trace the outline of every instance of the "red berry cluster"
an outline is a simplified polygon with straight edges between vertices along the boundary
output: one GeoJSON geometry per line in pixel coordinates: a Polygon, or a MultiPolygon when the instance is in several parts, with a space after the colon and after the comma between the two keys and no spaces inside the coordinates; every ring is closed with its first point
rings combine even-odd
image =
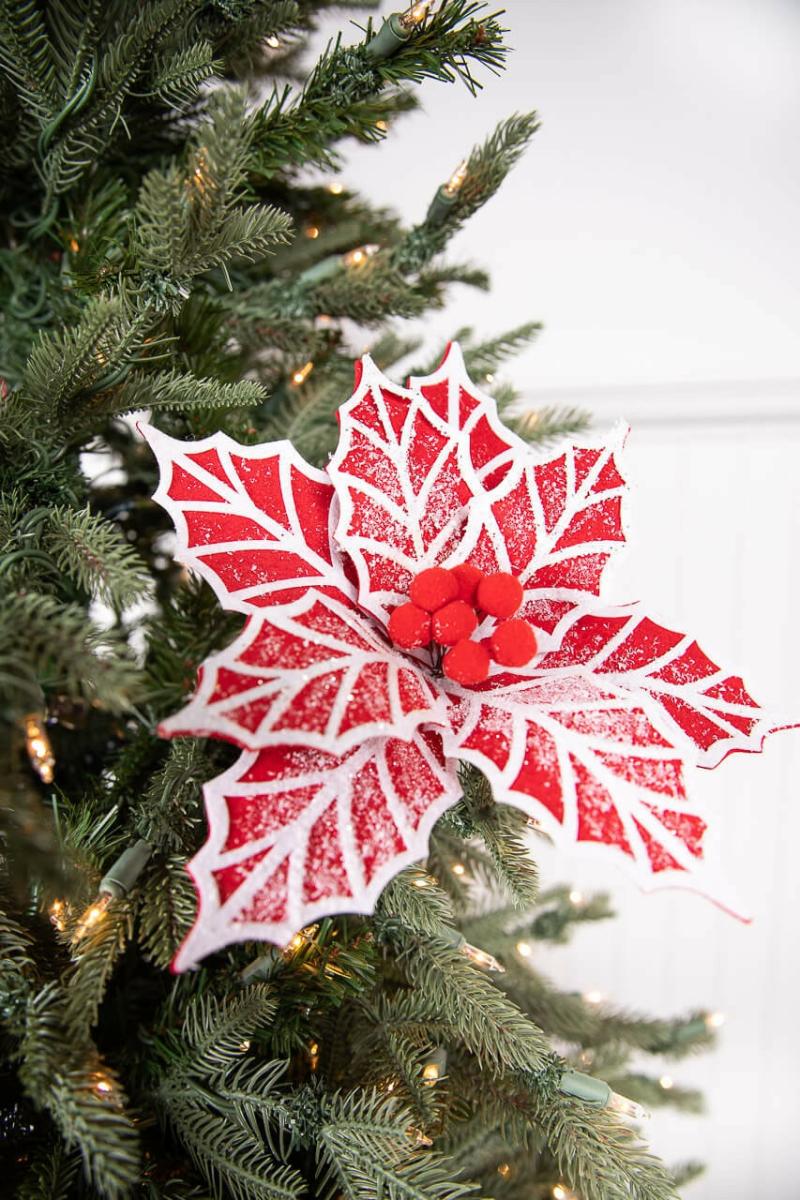
{"type": "Polygon", "coordinates": [[[394,643],[402,649],[422,648],[434,643],[440,647],[448,647],[440,665],[446,677],[463,685],[475,685],[487,679],[491,661],[507,667],[523,667],[531,661],[537,650],[536,636],[528,621],[514,617],[522,602],[523,590],[519,580],[509,573],[501,572],[486,575],[472,564],[462,564],[449,569],[438,567],[426,569],[414,578],[409,588],[409,601],[397,607],[389,617],[388,630],[394,643]],[[496,617],[498,622],[491,634],[480,642],[469,640],[479,625],[479,615],[496,617]]]}

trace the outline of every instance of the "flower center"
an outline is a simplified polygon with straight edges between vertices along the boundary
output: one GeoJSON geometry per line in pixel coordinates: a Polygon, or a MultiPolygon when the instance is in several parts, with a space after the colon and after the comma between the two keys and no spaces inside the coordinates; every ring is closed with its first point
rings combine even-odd
{"type": "Polygon", "coordinates": [[[409,600],[396,608],[389,617],[388,632],[394,644],[404,650],[427,647],[431,650],[432,666],[453,681],[466,686],[483,682],[488,676],[491,662],[508,667],[523,667],[533,659],[537,651],[536,635],[528,622],[515,616],[522,603],[523,591],[519,578],[504,572],[485,574],[470,563],[449,568],[435,567],[424,570],[413,579],[409,589],[409,600]],[[476,642],[472,637],[486,616],[496,620],[489,635],[476,642]]]}

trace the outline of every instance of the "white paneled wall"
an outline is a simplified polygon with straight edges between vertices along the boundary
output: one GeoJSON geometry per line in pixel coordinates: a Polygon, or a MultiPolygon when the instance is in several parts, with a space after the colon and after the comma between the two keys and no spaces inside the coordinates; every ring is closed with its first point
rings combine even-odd
{"type": "MultiPolygon", "coordinates": [[[[463,290],[423,328],[432,349],[465,323],[488,335],[527,319],[542,318],[547,326],[538,344],[509,370],[531,404],[577,402],[600,416],[629,418],[628,472],[636,487],[632,547],[614,582],[615,599],[644,599],[655,616],[695,632],[712,656],[741,670],[757,698],[800,713],[800,332],[800,158],[796,151],[800,116],[800,3],[796,0],[506,0],[513,54],[508,71],[474,102],[459,88],[428,84],[422,91],[426,111],[404,119],[385,147],[349,150],[345,178],[410,221],[421,219],[431,194],[473,144],[510,113],[537,107],[544,121],[533,147],[499,195],[456,237],[451,255],[490,266],[495,288],[488,298],[463,290]]],[[[601,990],[631,1006],[666,1013],[707,1005],[729,1014],[718,1054],[675,1070],[676,1078],[704,1087],[710,1112],[706,1118],[655,1116],[650,1135],[667,1159],[703,1158],[709,1175],[686,1193],[695,1200],[800,1199],[800,1046],[796,1016],[800,982],[797,924],[800,835],[800,732],[773,738],[762,757],[740,755],[691,781],[716,816],[711,835],[756,920],[745,927],[688,892],[643,896],[624,878],[554,853],[545,855],[544,877],[611,889],[620,919],[582,932],[571,946],[547,954],[548,971],[566,987],[601,990]]],[[[342,14],[332,14],[325,32],[341,29],[342,14]]]]}
{"type": "MultiPolygon", "coordinates": [[[[728,1014],[717,1054],[670,1069],[677,1080],[702,1087],[708,1099],[708,1116],[701,1118],[655,1113],[648,1136],[669,1162],[693,1156],[709,1163],[708,1175],[686,1192],[696,1200],[749,1200],[754,1196],[793,1200],[800,1196],[800,1154],[796,1132],[800,1108],[794,1081],[800,1077],[800,1044],[795,1034],[800,972],[796,927],[800,838],[800,734],[776,734],[761,757],[736,755],[712,772],[697,771],[691,781],[692,792],[706,802],[711,828],[708,840],[755,919],[743,926],[695,895],[676,891],[643,896],[633,884],[559,851],[544,852],[543,875],[567,879],[583,889],[609,886],[620,917],[604,927],[586,927],[571,945],[545,954],[546,969],[560,984],[576,990],[598,990],[631,1006],[665,1014],[705,1005],[728,1014]]],[[[702,395],[693,402],[695,424],[636,421],[627,448],[627,470],[634,489],[632,543],[612,587],[617,601],[640,597],[654,614],[694,632],[713,657],[741,669],[757,698],[800,716],[797,622],[800,527],[800,422],[729,423],[699,420],[702,395]]],[[[752,394],[753,412],[763,398],[752,394]]]]}

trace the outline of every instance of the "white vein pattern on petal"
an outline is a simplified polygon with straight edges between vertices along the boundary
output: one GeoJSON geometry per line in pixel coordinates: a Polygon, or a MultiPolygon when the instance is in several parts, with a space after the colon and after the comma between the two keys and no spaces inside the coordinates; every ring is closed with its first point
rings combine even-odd
{"type": "Polygon", "coordinates": [[[383,889],[402,870],[426,855],[431,829],[442,814],[457,801],[462,791],[453,768],[439,764],[422,737],[410,739],[442,790],[439,798],[425,812],[415,830],[405,821],[397,826],[407,849],[386,861],[367,884],[350,826],[350,784],[361,768],[373,760],[377,766],[393,820],[403,807],[385,767],[386,748],[395,739],[373,738],[332,769],[321,768],[277,780],[239,783],[257,760],[259,752],[245,751],[230,769],[203,786],[209,829],[208,840],[188,865],[201,899],[200,915],[176,956],[175,969],[184,970],[195,966],[202,957],[232,942],[252,939],[284,944],[298,930],[319,917],[333,913],[371,913],[383,889]],[[229,836],[229,813],[226,796],[252,796],[254,801],[268,802],[270,796],[319,785],[319,791],[297,819],[276,831],[231,850],[223,850],[229,836]],[[303,902],[302,891],[310,835],[314,825],[335,800],[341,847],[350,890],[347,895],[326,895],[316,902],[303,902]],[[282,921],[271,923],[235,919],[288,857],[289,863],[286,892],[288,913],[282,921]],[[248,859],[268,847],[272,848],[223,904],[219,904],[215,872],[248,859]]]}
{"type": "Polygon", "coordinates": [[[457,429],[460,421],[460,394],[462,389],[478,405],[470,420],[464,426],[470,433],[483,417],[497,439],[506,445],[507,449],[497,454],[475,472],[471,472],[480,486],[480,491],[486,491],[483,478],[533,453],[530,445],[502,423],[499,416],[495,399],[477,387],[467,373],[462,350],[458,342],[450,342],[438,368],[428,376],[411,376],[408,382],[410,389],[418,392],[446,381],[448,385],[447,408],[449,425],[457,429]]]}
{"type": "Polygon", "coordinates": [[[255,597],[289,590],[295,587],[336,587],[345,597],[354,597],[356,591],[343,572],[337,547],[332,535],[337,516],[335,502],[330,507],[328,538],[332,561],[328,562],[307,544],[297,509],[291,479],[292,467],[313,483],[332,487],[326,473],[311,466],[298,454],[290,441],[280,441],[254,446],[243,446],[221,432],[192,442],[171,438],[155,427],[142,422],[139,428],[151,446],[160,466],[160,482],[153,498],[170,514],[176,533],[175,559],[197,572],[211,586],[224,608],[235,611],[263,613],[265,606],[249,603],[255,597]],[[312,575],[270,581],[232,590],[226,586],[213,566],[205,561],[207,556],[226,553],[247,555],[259,551],[286,551],[307,561],[312,575]],[[273,459],[277,461],[281,486],[281,500],[290,523],[289,530],[256,505],[245,489],[232,461],[232,454],[250,461],[273,459]],[[259,524],[266,532],[263,541],[248,539],[191,545],[185,512],[231,515],[259,524]],[[221,501],[175,500],[169,493],[176,466],[220,497],[221,501]],[[227,484],[190,457],[209,451],[215,451],[228,478],[227,484]]]}
{"type": "MultiPolygon", "coordinates": [[[[707,768],[716,767],[733,751],[759,752],[768,734],[785,726],[787,722],[756,705],[745,705],[707,695],[708,690],[731,678],[731,672],[720,668],[714,673],[676,683],[656,678],[656,674],[680,658],[697,640],[690,635],[682,635],[673,647],[637,668],[605,670],[604,665],[644,621],[653,621],[638,603],[618,606],[600,606],[595,604],[571,612],[558,630],[560,644],[567,637],[571,628],[585,618],[627,618],[626,622],[595,654],[581,662],[582,669],[591,673],[601,686],[612,685],[629,693],[647,713],[651,720],[679,750],[685,762],[707,768]],[[692,738],[659,702],[661,698],[681,701],[728,734],[705,750],[692,738]],[[748,734],[726,719],[725,714],[755,722],[748,734]]],[[[574,667],[569,665],[562,667],[547,667],[547,674],[555,676],[572,674],[574,667]]],[[[671,633],[677,632],[654,621],[659,628],[671,633]]]]}
{"type": "MultiPolygon", "coordinates": [[[[591,685],[598,698],[557,701],[546,693],[537,695],[537,686],[551,682],[545,677],[520,682],[501,689],[479,693],[459,689],[459,699],[468,705],[468,715],[458,731],[444,734],[445,754],[471,761],[488,776],[498,801],[509,803],[534,817],[558,845],[622,862],[646,891],[677,886],[701,891],[717,903],[738,914],[742,911],[730,894],[730,888],[704,860],[698,857],[647,808],[647,801],[659,809],[703,817],[682,791],[650,790],[611,771],[598,756],[606,753],[618,759],[627,755],[638,760],[682,762],[682,755],[672,746],[645,746],[617,741],[571,729],[549,714],[556,712],[588,712],[623,708],[632,713],[643,711],[649,721],[650,713],[626,690],[609,687],[605,678],[592,680],[584,671],[572,670],[572,679],[591,685]],[[616,845],[578,840],[578,798],[570,756],[601,784],[612,799],[634,857],[626,854],[616,845]],[[529,723],[548,733],[557,749],[563,820],[559,820],[542,800],[512,787],[524,763],[529,723]],[[487,718],[481,707],[496,711],[506,737],[511,724],[510,755],[502,768],[480,749],[464,745],[476,728],[487,728],[487,718]],[[653,871],[643,838],[633,822],[634,818],[684,869],[653,871]],[[598,684],[608,695],[602,699],[598,684]]],[[[653,729],[664,737],[663,721],[652,721],[653,729]]]]}
{"type": "MultiPolygon", "coordinates": [[[[310,591],[299,600],[269,610],[269,614],[251,618],[241,633],[228,647],[204,660],[200,683],[188,704],[161,724],[160,730],[166,737],[189,733],[228,739],[243,748],[254,750],[276,745],[307,745],[333,753],[343,753],[367,738],[381,735],[407,739],[421,723],[447,724],[445,700],[415,663],[384,643],[359,613],[327,596],[310,591]],[[344,714],[363,669],[373,664],[385,665],[388,684],[385,694],[390,716],[356,723],[347,729],[342,729],[344,714]],[[332,651],[328,658],[299,667],[266,666],[246,661],[245,655],[274,630],[300,642],[332,651]],[[295,709],[298,696],[310,684],[343,673],[324,730],[306,728],[295,709]],[[313,612],[330,614],[335,622],[342,622],[362,645],[355,645],[342,636],[310,627],[300,619],[313,612]],[[427,702],[406,712],[401,704],[399,683],[401,674],[412,678],[427,702]],[[236,710],[274,698],[256,729],[245,728],[235,717],[236,710]],[[242,680],[253,679],[249,687],[244,681],[232,694],[214,700],[221,670],[234,671],[242,680]],[[280,727],[280,720],[294,710],[297,727],[280,727]]],[[[362,704],[368,703],[368,693],[359,697],[362,704]]]]}
{"type": "MultiPolygon", "coordinates": [[[[492,507],[505,500],[523,484],[533,516],[535,539],[534,550],[528,562],[519,573],[528,600],[543,597],[574,601],[582,596],[594,598],[596,593],[572,587],[544,588],[530,584],[531,577],[544,568],[587,555],[617,555],[624,547],[625,520],[623,507],[622,538],[582,542],[557,550],[556,545],[578,515],[615,498],[624,499],[628,490],[625,484],[593,492],[594,488],[604,469],[613,461],[618,465],[628,432],[627,425],[619,424],[603,440],[572,440],[561,448],[559,453],[540,456],[529,451],[488,495],[491,516],[485,525],[492,543],[503,542],[505,561],[509,562],[507,537],[492,507]],[[555,462],[563,456],[565,461],[566,499],[564,512],[548,532],[540,491],[534,471],[555,462]],[[576,451],[598,451],[598,458],[576,488],[576,451]]],[[[472,535],[481,533],[478,526],[472,535]]]]}
{"type": "MultiPolygon", "coordinates": [[[[486,494],[470,455],[470,435],[482,418],[488,420],[499,438],[519,441],[500,425],[493,400],[471,392],[472,397],[480,400],[462,426],[458,424],[458,398],[462,380],[447,373],[450,365],[461,357],[455,346],[440,370],[433,376],[415,380],[413,389],[403,389],[384,377],[369,358],[365,356],[361,379],[351,399],[341,408],[341,436],[328,470],[340,503],[340,518],[335,531],[336,542],[354,559],[360,582],[360,603],[386,622],[389,608],[407,597],[395,591],[372,590],[369,570],[362,552],[371,551],[412,573],[441,562],[448,541],[470,514],[476,498],[486,494]],[[355,431],[388,460],[402,490],[403,507],[388,497],[378,484],[342,469],[355,431]],[[455,454],[459,477],[473,497],[466,505],[453,505],[436,536],[429,538],[421,526],[444,464],[455,454]],[[353,492],[367,496],[383,509],[389,519],[404,529],[414,552],[409,555],[386,539],[348,532],[354,516],[353,492]],[[408,474],[409,453],[420,416],[443,438],[443,446],[429,469],[417,495],[413,492],[408,474]],[[447,379],[450,421],[439,417],[417,387],[447,379]],[[384,409],[383,389],[409,404],[399,439],[384,409]],[[383,441],[376,431],[350,415],[370,395],[386,435],[383,441]]],[[[519,453],[524,452],[524,444],[519,442],[519,453]]]]}

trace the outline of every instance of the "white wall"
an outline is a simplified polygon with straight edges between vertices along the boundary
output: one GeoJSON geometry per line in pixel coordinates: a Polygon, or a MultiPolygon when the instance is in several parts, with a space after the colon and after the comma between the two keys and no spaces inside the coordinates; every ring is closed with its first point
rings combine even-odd
{"type": "MultiPolygon", "coordinates": [[[[793,1200],[800,1194],[796,1080],[800,1077],[800,1049],[795,1033],[800,970],[796,930],[797,882],[796,857],[800,836],[800,737],[786,733],[775,735],[762,756],[734,756],[714,772],[696,772],[690,786],[711,820],[708,850],[719,855],[755,921],[746,927],[691,893],[669,892],[643,896],[632,883],[557,852],[540,855],[544,875],[610,890],[621,917],[617,921],[582,931],[569,948],[554,949],[543,958],[545,969],[563,985],[580,991],[598,990],[632,1008],[664,1013],[705,1005],[725,1011],[727,1019],[716,1054],[669,1069],[675,1079],[704,1089],[710,1114],[703,1119],[655,1113],[648,1137],[669,1162],[693,1156],[709,1163],[709,1175],[686,1192],[696,1200],[747,1200],[754,1196],[793,1200]]],[[[615,600],[641,596],[651,610],[694,632],[714,658],[740,668],[757,699],[799,712],[796,679],[800,662],[795,631],[800,568],[793,552],[800,533],[800,423],[637,425],[635,414],[627,465],[634,488],[634,530],[631,547],[614,585],[615,600]]]]}
{"type": "MultiPolygon", "coordinates": [[[[431,346],[465,322],[487,335],[531,317],[546,321],[546,333],[511,370],[532,405],[561,398],[607,416],[623,413],[632,421],[628,468],[637,486],[634,543],[616,583],[617,598],[642,597],[657,614],[695,631],[712,655],[741,668],[757,697],[798,711],[797,552],[800,517],[800,279],[798,119],[800,115],[800,5],[794,0],[510,0],[507,18],[516,52],[505,75],[474,102],[459,87],[425,86],[425,112],[405,119],[380,152],[356,147],[345,176],[377,201],[398,207],[409,221],[421,217],[436,186],[502,116],[536,106],[545,121],[532,149],[499,196],[458,236],[451,254],[490,266],[495,284],[490,298],[463,291],[428,327],[431,346]]],[[[720,1050],[713,1059],[692,1061],[674,1075],[706,1089],[710,1113],[704,1120],[657,1114],[651,1125],[652,1142],[667,1158],[705,1157],[710,1173],[687,1193],[696,1200],[796,1200],[800,1193],[798,1136],[800,1051],[795,1029],[800,966],[795,929],[797,848],[800,841],[800,737],[783,733],[760,756],[736,756],[715,772],[697,774],[693,788],[717,815],[716,836],[730,876],[747,891],[756,922],[745,928],[689,893],[644,897],[621,875],[599,874],[559,853],[546,856],[545,875],[611,888],[621,918],[546,956],[547,969],[567,987],[599,989],[631,1006],[665,1013],[706,1004],[729,1014],[720,1050]]]]}

